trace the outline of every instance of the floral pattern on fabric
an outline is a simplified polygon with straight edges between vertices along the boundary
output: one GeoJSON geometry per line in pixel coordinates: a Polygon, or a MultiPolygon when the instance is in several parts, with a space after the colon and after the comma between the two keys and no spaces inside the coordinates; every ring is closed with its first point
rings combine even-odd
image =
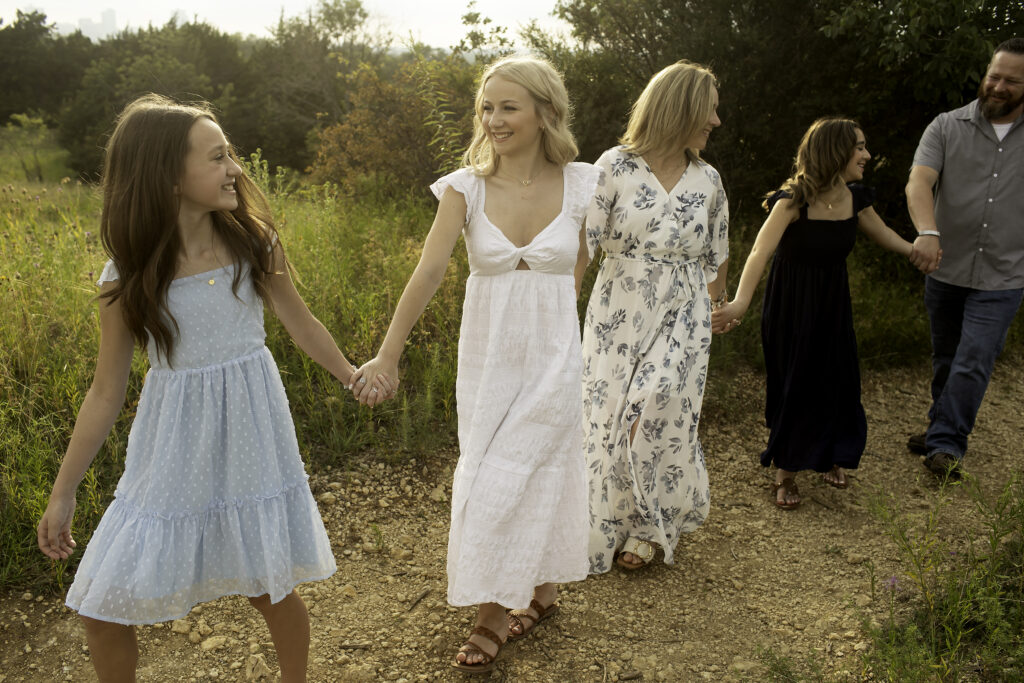
{"type": "Polygon", "coordinates": [[[710,305],[706,282],[716,279],[718,266],[728,257],[728,202],[718,172],[706,163],[691,163],[670,192],[663,188],[642,157],[625,152],[621,147],[606,151],[596,163],[603,173],[587,216],[587,239],[592,254],[599,246],[605,254],[587,309],[583,340],[583,394],[590,509],[590,572],[608,572],[615,554],[629,535],[659,544],[671,565],[679,535],[701,526],[709,511],[709,487],[702,448],[697,434],[711,340],[710,305]],[[630,445],[630,429],[635,422],[638,428],[630,445]]]}

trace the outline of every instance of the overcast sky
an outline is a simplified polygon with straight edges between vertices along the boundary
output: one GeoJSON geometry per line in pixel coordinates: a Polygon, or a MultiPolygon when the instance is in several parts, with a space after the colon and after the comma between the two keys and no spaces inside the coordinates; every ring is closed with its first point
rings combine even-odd
{"type": "MultiPolygon", "coordinates": [[[[189,19],[196,17],[230,33],[268,35],[267,27],[275,24],[285,6],[285,16],[294,16],[304,12],[317,3],[313,0],[246,0],[230,3],[189,0],[0,0],[0,16],[5,24],[13,23],[17,10],[26,11],[32,9],[44,12],[51,23],[78,28],[80,18],[100,25],[104,9],[114,9],[117,29],[143,27],[149,24],[162,25],[178,11],[189,19]]],[[[468,0],[363,0],[363,5],[370,14],[370,21],[378,23],[389,30],[401,41],[411,34],[419,41],[439,47],[448,47],[458,42],[465,33],[460,17],[465,13],[468,0]]],[[[544,28],[565,31],[566,26],[549,15],[555,0],[476,0],[476,10],[499,25],[506,26],[513,37],[518,33],[518,28],[536,18],[544,28]]]]}

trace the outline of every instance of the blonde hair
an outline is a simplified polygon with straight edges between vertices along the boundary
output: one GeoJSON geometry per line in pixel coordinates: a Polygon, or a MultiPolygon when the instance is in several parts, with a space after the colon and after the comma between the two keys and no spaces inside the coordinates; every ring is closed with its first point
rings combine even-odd
{"type": "MultiPolygon", "coordinates": [[[[825,117],[814,121],[803,136],[793,163],[792,173],[780,189],[790,197],[793,205],[798,207],[814,202],[818,195],[842,181],[842,171],[850,161],[857,145],[857,130],[861,128],[855,120],[838,117],[825,117]]],[[[767,199],[762,205],[767,209],[771,206],[767,199]]]]}
{"type": "Polygon", "coordinates": [[[480,175],[493,175],[496,171],[498,160],[491,141],[482,123],[484,100],[484,88],[489,79],[496,76],[525,88],[535,103],[536,111],[543,123],[541,134],[542,149],[546,160],[563,167],[578,156],[578,148],[569,127],[571,112],[568,95],[560,74],[548,61],[532,56],[509,56],[492,63],[483,73],[480,79],[475,99],[474,132],[472,140],[463,158],[464,166],[471,167],[480,175]]]}
{"type": "Polygon", "coordinates": [[[671,157],[685,155],[690,162],[700,160],[700,150],[686,147],[687,142],[705,128],[714,110],[713,91],[717,86],[717,79],[707,67],[685,60],[680,60],[654,75],[632,107],[626,132],[620,140],[628,153],[643,155],[653,152],[671,157]]]}

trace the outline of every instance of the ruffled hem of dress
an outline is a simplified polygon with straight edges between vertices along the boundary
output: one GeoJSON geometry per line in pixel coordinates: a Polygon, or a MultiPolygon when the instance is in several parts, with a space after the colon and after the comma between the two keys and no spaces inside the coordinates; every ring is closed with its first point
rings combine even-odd
{"type": "MultiPolygon", "coordinates": [[[[224,597],[235,595],[242,595],[248,598],[253,598],[266,595],[268,591],[249,593],[238,591],[229,591],[209,595],[198,598],[182,611],[178,613],[160,617],[150,620],[137,620],[117,618],[89,612],[78,608],[69,601],[64,602],[66,606],[80,615],[101,621],[109,622],[127,626],[144,625],[167,622],[185,618],[195,606],[224,597]]],[[[304,577],[295,580],[276,600],[272,598],[270,603],[275,604],[286,598],[294,588],[303,583],[326,580],[336,573],[336,568],[328,572],[320,575],[304,577]]]]}
{"type": "Polygon", "coordinates": [[[268,594],[273,603],[283,599],[298,583],[330,577],[337,569],[324,525],[305,481],[287,487],[276,495],[249,498],[237,503],[212,507],[202,512],[169,518],[160,514],[147,514],[119,497],[111,503],[90,541],[66,599],[67,606],[86,616],[122,624],[147,624],[179,618],[199,603],[234,593],[252,596],[268,594]]]}
{"type": "Polygon", "coordinates": [[[491,591],[485,589],[453,591],[450,586],[447,595],[447,603],[454,607],[468,607],[493,602],[509,609],[524,609],[528,608],[536,586],[547,583],[562,584],[576,582],[585,580],[588,575],[585,565],[580,571],[551,574],[546,574],[527,585],[525,585],[517,590],[491,591]]]}
{"type": "Polygon", "coordinates": [[[150,518],[171,521],[208,516],[212,512],[225,511],[231,509],[237,509],[252,504],[258,504],[289,495],[298,487],[307,487],[308,475],[301,480],[283,487],[274,492],[265,494],[211,501],[207,507],[201,510],[168,513],[146,510],[124,498],[119,497],[115,500],[137,519],[143,519],[150,518]]]}

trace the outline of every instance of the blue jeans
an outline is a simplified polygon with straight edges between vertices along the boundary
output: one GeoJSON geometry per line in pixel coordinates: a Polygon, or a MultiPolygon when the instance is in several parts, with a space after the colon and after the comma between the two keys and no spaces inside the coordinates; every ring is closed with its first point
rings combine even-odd
{"type": "Polygon", "coordinates": [[[932,403],[928,416],[930,423],[926,436],[927,453],[945,452],[961,459],[966,451],[968,436],[972,430],[997,357],[1003,346],[1009,328],[1024,296],[1024,289],[986,291],[952,285],[927,277],[924,297],[931,324],[933,378],[931,387],[932,403]]]}

